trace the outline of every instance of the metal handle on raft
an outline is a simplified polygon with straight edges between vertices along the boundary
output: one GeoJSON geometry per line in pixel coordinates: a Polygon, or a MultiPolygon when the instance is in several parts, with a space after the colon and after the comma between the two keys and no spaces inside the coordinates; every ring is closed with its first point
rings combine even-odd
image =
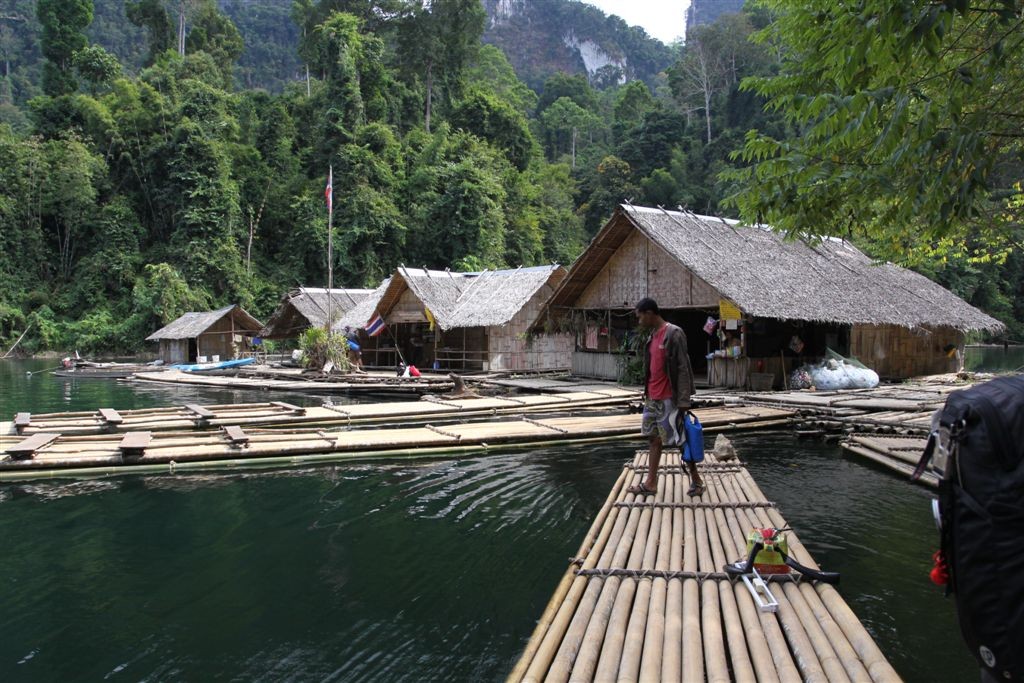
{"type": "Polygon", "coordinates": [[[757,569],[753,569],[750,574],[744,574],[741,578],[751,594],[760,612],[771,613],[778,612],[779,604],[777,600],[771,592],[767,584],[756,570],[757,569]]]}

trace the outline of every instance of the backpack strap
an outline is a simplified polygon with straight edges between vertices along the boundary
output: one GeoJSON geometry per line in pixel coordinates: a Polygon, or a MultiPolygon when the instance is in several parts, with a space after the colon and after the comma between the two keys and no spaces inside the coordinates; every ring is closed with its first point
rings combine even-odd
{"type": "Polygon", "coordinates": [[[929,435],[927,442],[922,455],[917,464],[910,478],[914,482],[918,481],[925,471],[933,456],[938,436],[937,431],[932,431],[929,435]]]}

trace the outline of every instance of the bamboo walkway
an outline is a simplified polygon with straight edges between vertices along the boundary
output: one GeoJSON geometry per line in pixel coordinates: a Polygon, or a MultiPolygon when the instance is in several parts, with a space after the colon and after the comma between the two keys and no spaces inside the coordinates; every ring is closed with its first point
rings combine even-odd
{"type": "Polygon", "coordinates": [[[256,377],[241,374],[227,375],[184,372],[172,369],[161,372],[134,373],[131,381],[196,386],[205,386],[229,389],[240,389],[286,391],[298,391],[312,393],[421,393],[449,391],[454,388],[454,383],[447,379],[431,377],[409,378],[398,377],[391,373],[379,373],[364,375],[349,375],[342,381],[334,381],[302,378],[297,374],[290,378],[256,377]]]}
{"type": "Polygon", "coordinates": [[[773,392],[746,392],[722,394],[723,398],[749,403],[808,410],[827,414],[855,410],[861,410],[870,412],[893,411],[919,412],[936,410],[944,404],[950,392],[964,388],[965,384],[945,384],[906,383],[897,385],[881,385],[872,389],[860,389],[833,391],[794,390],[773,392]]]}
{"type": "MultiPolygon", "coordinates": [[[[709,488],[699,500],[685,497],[689,477],[677,466],[662,469],[657,497],[638,500],[625,490],[642,478],[648,454],[642,451],[624,469],[548,605],[508,681],[772,681],[896,681],[901,680],[847,604],[833,586],[806,581],[770,583],[780,609],[775,613],[760,612],[744,584],[726,579],[721,566],[745,556],[745,535],[751,528],[786,527],[786,522],[739,463],[716,462],[710,454],[701,474],[709,488]]],[[[787,532],[790,552],[801,564],[817,567],[793,532],[787,532]]]]}
{"type": "Polygon", "coordinates": [[[427,396],[418,401],[402,401],[302,407],[282,402],[208,405],[188,405],[173,407],[130,410],[101,409],[92,411],[38,414],[18,413],[12,422],[0,422],[0,434],[31,436],[39,432],[78,435],[136,431],[166,431],[204,429],[233,425],[259,427],[354,425],[388,422],[411,422],[443,418],[460,418],[536,412],[566,412],[578,409],[619,406],[638,399],[637,392],[616,387],[608,387],[599,391],[566,393],[554,395],[527,395],[511,397],[488,397],[449,399],[427,396]]]}
{"type": "MultiPolygon", "coordinates": [[[[174,472],[178,470],[243,467],[291,466],[304,463],[403,457],[435,457],[511,448],[548,447],[559,444],[640,438],[640,416],[636,414],[553,417],[511,419],[384,429],[244,429],[234,424],[218,430],[194,432],[129,431],[123,434],[72,436],[41,432],[28,436],[0,436],[0,480],[63,476],[98,476],[136,472],[174,472]]],[[[786,425],[793,413],[772,408],[744,409],[710,408],[695,410],[709,432],[786,425]]]]}
{"type": "MultiPolygon", "coordinates": [[[[846,451],[863,457],[909,478],[923,453],[926,443],[926,438],[917,436],[900,436],[868,434],[853,434],[840,444],[846,451]]],[[[934,487],[938,487],[938,478],[933,472],[925,472],[917,482],[934,487]]]]}

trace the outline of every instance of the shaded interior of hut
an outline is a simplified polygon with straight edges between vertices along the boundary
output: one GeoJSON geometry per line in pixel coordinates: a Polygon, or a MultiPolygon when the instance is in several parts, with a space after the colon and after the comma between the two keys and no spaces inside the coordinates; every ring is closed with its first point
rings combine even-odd
{"type": "MultiPolygon", "coordinates": [[[[823,359],[828,349],[846,356],[850,350],[850,326],[844,325],[747,317],[725,302],[720,308],[662,309],[662,315],[665,320],[680,327],[686,335],[689,355],[696,382],[700,385],[765,390],[784,387],[789,372],[803,364],[823,359]]],[[[605,354],[642,353],[644,335],[638,328],[633,309],[574,311],[577,352],[605,354]]],[[[620,373],[629,374],[630,368],[620,362],[620,373]]]]}
{"type": "Polygon", "coordinates": [[[369,367],[390,368],[395,367],[402,361],[422,369],[477,371],[486,369],[488,353],[487,328],[461,328],[445,331],[435,325],[433,330],[428,322],[407,322],[392,324],[377,337],[362,337],[363,344],[362,355],[364,365],[369,367]]]}

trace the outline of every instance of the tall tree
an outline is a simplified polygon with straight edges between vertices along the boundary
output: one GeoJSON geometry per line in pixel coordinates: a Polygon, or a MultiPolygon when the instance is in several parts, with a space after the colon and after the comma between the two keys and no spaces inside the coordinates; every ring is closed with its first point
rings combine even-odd
{"type": "Polygon", "coordinates": [[[413,0],[412,6],[402,19],[399,32],[400,54],[408,73],[422,78],[424,93],[424,128],[430,132],[435,90],[446,107],[460,96],[464,83],[464,71],[477,54],[486,18],[482,3],[477,0],[413,0]]]}
{"type": "Polygon", "coordinates": [[[709,29],[703,25],[694,29],[685,46],[683,56],[670,70],[670,83],[674,94],[687,112],[701,111],[704,115],[707,143],[712,142],[712,108],[715,103],[715,98],[730,85],[730,70],[726,57],[708,37],[709,29]]]}
{"type": "Polygon", "coordinates": [[[241,36],[234,24],[226,15],[221,12],[213,0],[208,0],[199,9],[194,19],[186,40],[186,48],[188,52],[204,51],[211,56],[223,74],[225,89],[232,86],[234,64],[242,53],[244,46],[241,36]]]}
{"type": "Polygon", "coordinates": [[[41,42],[42,51],[47,60],[43,67],[43,90],[47,95],[56,96],[72,93],[78,88],[72,60],[75,53],[85,47],[88,43],[85,32],[93,17],[93,0],[38,0],[36,7],[37,15],[42,27],[41,42]]]}
{"type": "Polygon", "coordinates": [[[172,48],[174,44],[174,30],[172,26],[170,16],[161,0],[130,0],[125,5],[126,15],[132,23],[147,30],[148,50],[145,65],[151,65],[155,62],[158,55],[172,48]]]}
{"type": "Polygon", "coordinates": [[[732,175],[744,185],[732,199],[747,220],[764,220],[793,233],[809,228],[845,235],[862,230],[900,250],[906,246],[932,249],[940,238],[980,237],[989,251],[1019,244],[1013,228],[1024,219],[1024,192],[1019,181],[1024,167],[1024,102],[1017,87],[1024,79],[1024,7],[1018,0],[980,0],[976,2],[912,0],[896,5],[882,0],[809,6],[792,0],[771,0],[767,3],[778,19],[758,36],[761,42],[779,44],[784,58],[778,76],[750,79],[743,85],[768,98],[770,108],[782,113],[798,134],[790,138],[750,134],[741,158],[755,165],[732,175]]]}

